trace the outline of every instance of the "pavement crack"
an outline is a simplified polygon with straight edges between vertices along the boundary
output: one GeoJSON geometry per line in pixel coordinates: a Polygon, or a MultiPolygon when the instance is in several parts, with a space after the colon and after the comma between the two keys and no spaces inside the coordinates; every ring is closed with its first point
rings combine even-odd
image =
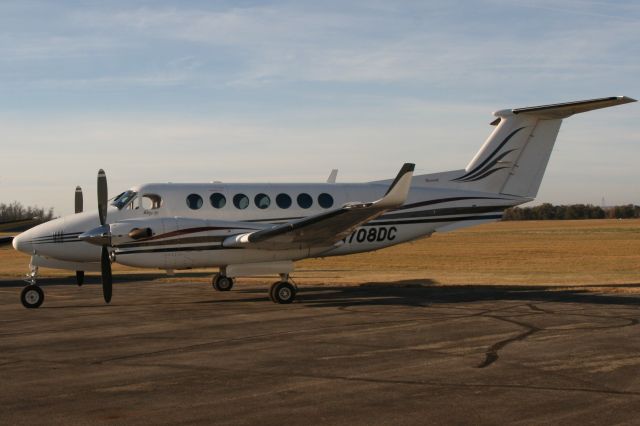
{"type": "Polygon", "coordinates": [[[510,323],[526,328],[527,330],[515,336],[496,342],[487,349],[484,361],[479,364],[476,368],[485,368],[496,362],[499,358],[499,351],[511,343],[518,341],[522,341],[543,329],[533,325],[508,318],[490,315],[485,316],[510,323]]]}
{"type": "Polygon", "coordinates": [[[544,309],[539,307],[537,304],[531,303],[529,303],[525,305],[531,309],[531,310],[542,313],[555,314],[555,312],[547,310],[544,309]]]}

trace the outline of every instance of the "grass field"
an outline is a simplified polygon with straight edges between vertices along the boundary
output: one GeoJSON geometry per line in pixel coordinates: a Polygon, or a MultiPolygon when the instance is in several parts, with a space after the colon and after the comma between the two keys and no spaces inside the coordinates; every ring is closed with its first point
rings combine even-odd
{"type": "MultiPolygon", "coordinates": [[[[432,237],[375,252],[342,257],[307,260],[298,263],[294,278],[298,284],[350,285],[384,283],[409,284],[413,282],[446,285],[543,285],[561,287],[571,287],[622,292],[640,292],[640,220],[585,220],[581,221],[556,221],[500,222],[443,234],[436,233],[432,237]]],[[[140,270],[114,265],[114,274],[144,274],[144,279],[156,279],[166,281],[203,281],[209,279],[212,270],[177,271],[175,276],[169,277],[157,271],[140,270]]],[[[28,256],[16,252],[9,246],[0,250],[0,278],[20,278],[27,272],[28,256]]],[[[72,277],[67,271],[41,269],[41,277],[72,277]]],[[[264,281],[271,284],[274,277],[245,279],[241,281],[264,281]]]]}

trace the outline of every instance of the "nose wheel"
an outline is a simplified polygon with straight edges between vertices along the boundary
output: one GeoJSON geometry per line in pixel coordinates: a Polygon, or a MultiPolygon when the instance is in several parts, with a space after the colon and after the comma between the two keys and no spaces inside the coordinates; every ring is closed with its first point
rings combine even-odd
{"type": "Polygon", "coordinates": [[[24,280],[28,285],[24,287],[21,292],[20,299],[23,306],[30,309],[38,308],[44,301],[44,291],[37,285],[38,267],[34,265],[33,258],[29,266],[30,270],[29,274],[27,274],[24,280]]]}
{"type": "Polygon", "coordinates": [[[34,284],[29,284],[23,288],[20,298],[22,303],[25,308],[33,309],[41,306],[44,301],[44,293],[42,289],[38,286],[34,284]]]}

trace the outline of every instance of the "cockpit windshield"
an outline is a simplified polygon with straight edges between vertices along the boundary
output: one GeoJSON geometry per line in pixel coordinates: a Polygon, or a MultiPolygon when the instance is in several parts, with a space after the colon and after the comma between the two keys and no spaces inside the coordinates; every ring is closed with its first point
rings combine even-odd
{"type": "Polygon", "coordinates": [[[116,207],[120,210],[128,205],[133,201],[136,196],[137,193],[133,191],[129,190],[125,192],[124,192],[119,195],[112,201],[111,205],[115,206],[116,207]]]}

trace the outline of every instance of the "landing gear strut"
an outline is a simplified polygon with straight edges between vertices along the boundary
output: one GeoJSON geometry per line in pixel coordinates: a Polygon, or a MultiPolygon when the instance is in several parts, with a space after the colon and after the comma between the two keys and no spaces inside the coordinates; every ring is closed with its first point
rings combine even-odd
{"type": "Polygon", "coordinates": [[[269,293],[270,298],[274,303],[283,304],[288,304],[292,303],[295,299],[297,291],[296,287],[288,281],[289,277],[288,274],[281,274],[281,281],[275,282],[271,287],[269,293]]]}
{"type": "Polygon", "coordinates": [[[44,292],[37,284],[38,267],[30,263],[30,273],[26,275],[25,281],[29,284],[22,289],[20,297],[21,302],[25,308],[37,308],[43,304],[44,300],[44,292]]]}
{"type": "Polygon", "coordinates": [[[218,273],[213,276],[212,281],[212,285],[215,290],[220,291],[230,291],[234,284],[233,278],[228,277],[224,274],[218,273]]]}

